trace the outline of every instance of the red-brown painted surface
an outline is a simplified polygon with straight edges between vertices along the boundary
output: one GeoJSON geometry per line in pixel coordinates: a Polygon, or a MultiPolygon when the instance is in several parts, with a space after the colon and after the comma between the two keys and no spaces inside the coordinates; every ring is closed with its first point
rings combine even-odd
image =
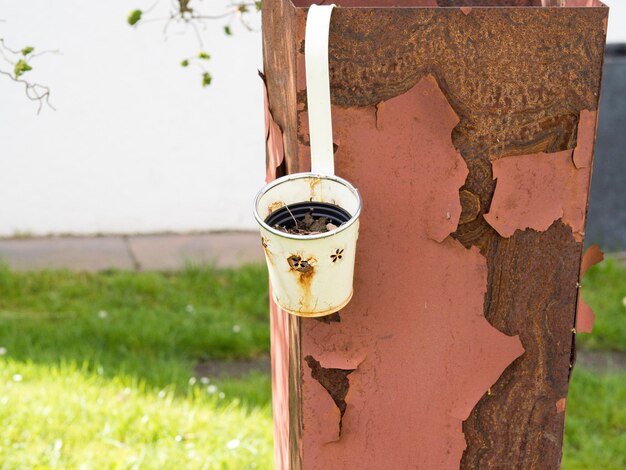
{"type": "Polygon", "coordinates": [[[497,181],[489,212],[484,215],[485,220],[503,237],[509,238],[517,230],[533,229],[539,231],[544,231],[556,220],[560,219],[572,228],[573,233],[578,242],[583,240],[596,127],[597,123],[597,111],[581,110],[577,130],[577,141],[574,149],[553,153],[536,153],[498,159],[492,162],[493,179],[497,181]]]}
{"type": "MultiPolygon", "coordinates": [[[[289,314],[279,308],[272,298],[270,285],[270,314],[271,346],[272,351],[271,360],[272,394],[272,403],[274,427],[274,459],[276,468],[289,468],[289,422],[290,418],[288,405],[289,399],[289,314]]],[[[267,159],[267,167],[266,182],[269,183],[277,177],[277,169],[282,163],[284,159],[284,152],[281,128],[274,120],[271,111],[264,77],[262,77],[264,90],[266,151],[267,159]]],[[[264,241],[260,241],[264,250],[265,248],[264,241]]]]}
{"type": "Polygon", "coordinates": [[[265,122],[265,135],[266,143],[267,165],[266,184],[277,178],[277,168],[280,167],[284,160],[284,150],[282,134],[280,127],[274,120],[270,108],[266,85],[264,81],[263,85],[264,89],[264,104],[265,110],[264,114],[265,122]]]}
{"type": "Polygon", "coordinates": [[[467,249],[447,235],[455,230],[460,216],[459,190],[468,174],[466,164],[451,142],[451,131],[459,121],[432,76],[427,76],[410,90],[376,108],[334,109],[337,173],[361,188],[364,204],[355,284],[372,288],[357,290],[351,303],[340,314],[339,324],[302,319],[302,357],[311,356],[328,368],[351,369],[341,436],[338,432],[339,413],[328,393],[312,376],[308,365],[303,363],[303,454],[306,468],[451,468],[458,466],[465,444],[461,425],[479,399],[523,350],[517,338],[505,336],[489,325],[482,312],[487,279],[486,259],[475,249],[467,249]],[[397,446],[398,430],[412,438],[412,446],[397,446]],[[375,173],[360,161],[373,158],[383,162],[375,173]]]}
{"type": "MultiPolygon", "coordinates": [[[[277,460],[277,469],[406,468],[559,468],[565,403],[573,354],[572,331],[576,322],[577,290],[606,21],[606,8],[536,8],[542,0],[339,0],[330,28],[330,71],[337,173],[359,187],[364,201],[355,280],[355,297],[346,309],[329,319],[289,319],[289,395],[279,406],[290,406],[289,467],[277,460]],[[509,197],[537,207],[548,201],[538,214],[526,214],[522,205],[507,206],[509,197]],[[351,6],[432,6],[436,5],[462,8],[344,8],[351,6]],[[543,171],[555,177],[543,185],[543,171]],[[481,8],[498,4],[508,8],[481,8]]],[[[264,54],[271,108],[284,136],[286,173],[309,170],[306,99],[302,54],[306,12],[284,0],[263,0],[264,54]]],[[[297,7],[307,7],[311,0],[298,0],[297,7]]]]}
{"type": "Polygon", "coordinates": [[[560,152],[552,153],[539,153],[498,159],[492,163],[494,178],[497,182],[489,213],[485,214],[485,220],[503,237],[511,237],[516,230],[532,229],[545,232],[555,220],[561,219],[572,228],[575,235],[582,237],[586,213],[590,167],[578,169],[573,164],[571,149],[560,152]]]}
{"type": "Polygon", "coordinates": [[[272,404],[274,427],[274,455],[275,469],[285,469],[289,468],[289,400],[289,321],[288,314],[278,307],[275,302],[270,300],[270,323],[272,343],[271,373],[272,377],[272,404]]]}
{"type": "Polygon", "coordinates": [[[592,162],[596,131],[597,121],[597,111],[582,110],[580,114],[577,135],[577,144],[574,150],[573,157],[574,166],[579,169],[591,166],[592,162]]]}
{"type": "MultiPolygon", "coordinates": [[[[591,333],[592,331],[595,320],[595,315],[590,307],[579,294],[578,300],[576,322],[576,329],[577,333],[591,333]]],[[[583,282],[583,278],[588,269],[592,266],[601,262],[604,258],[604,256],[597,245],[591,245],[585,252],[582,259],[580,273],[581,282],[583,282]]]]}

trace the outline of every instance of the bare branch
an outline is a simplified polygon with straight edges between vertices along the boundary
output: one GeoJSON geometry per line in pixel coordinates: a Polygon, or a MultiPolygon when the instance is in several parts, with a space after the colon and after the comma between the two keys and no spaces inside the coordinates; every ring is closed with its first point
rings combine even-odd
{"type": "Polygon", "coordinates": [[[29,100],[38,102],[38,109],[37,114],[40,113],[44,103],[52,109],[56,110],[49,100],[50,96],[50,88],[41,84],[30,82],[21,78],[17,78],[12,74],[6,71],[0,70],[0,75],[3,75],[9,78],[13,81],[24,85],[26,95],[29,100]]]}
{"type": "Polygon", "coordinates": [[[24,86],[25,94],[28,99],[38,103],[38,107],[37,114],[41,113],[44,103],[53,110],[55,109],[50,102],[50,87],[33,82],[21,77],[22,75],[33,69],[31,68],[30,61],[45,54],[60,52],[56,50],[45,50],[34,54],[34,47],[27,46],[19,51],[8,47],[4,38],[0,38],[0,55],[5,62],[13,67],[13,71],[0,70],[0,75],[7,77],[13,81],[24,86]]]}

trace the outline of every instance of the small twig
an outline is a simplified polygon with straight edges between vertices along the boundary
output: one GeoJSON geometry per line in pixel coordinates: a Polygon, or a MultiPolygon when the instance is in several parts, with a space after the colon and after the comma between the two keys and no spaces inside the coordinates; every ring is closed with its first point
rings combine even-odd
{"type": "Polygon", "coordinates": [[[296,219],[290,210],[288,206],[289,205],[285,205],[286,210],[287,210],[294,221],[295,225],[295,228],[297,228],[297,225],[298,223],[296,219]]]}
{"type": "Polygon", "coordinates": [[[16,55],[21,54],[21,51],[12,49],[7,46],[5,40],[4,42],[4,38],[0,38],[0,45],[6,50],[16,55]]]}
{"type": "Polygon", "coordinates": [[[14,82],[23,84],[25,87],[25,94],[29,100],[38,102],[38,109],[37,114],[40,114],[44,101],[51,109],[56,110],[49,100],[50,94],[50,88],[46,86],[36,83],[32,83],[20,78],[15,77],[14,75],[6,71],[0,70],[0,74],[8,77],[14,82]]]}

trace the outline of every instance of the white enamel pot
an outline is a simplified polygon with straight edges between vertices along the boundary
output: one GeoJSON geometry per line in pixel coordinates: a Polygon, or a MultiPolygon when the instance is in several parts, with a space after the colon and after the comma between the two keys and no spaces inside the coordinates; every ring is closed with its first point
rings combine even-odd
{"type": "Polygon", "coordinates": [[[305,53],[307,96],[312,172],[288,175],[274,181],[261,190],[255,199],[254,214],[260,228],[274,299],[281,308],[293,314],[306,317],[324,316],[336,312],[344,307],[352,298],[356,244],[358,236],[361,201],[358,191],[348,182],[334,175],[334,161],[328,59],[329,26],[334,5],[311,5],[308,11],[305,38],[305,53]],[[285,232],[277,229],[273,220],[297,221],[293,213],[280,208],[298,203],[303,215],[312,208],[332,215],[339,214],[337,228],[322,233],[302,235],[285,232]],[[319,207],[315,209],[315,203],[325,203],[340,207],[319,207]]]}
{"type": "Polygon", "coordinates": [[[343,308],[352,298],[356,244],[358,237],[361,200],[358,191],[351,184],[339,177],[312,173],[299,173],[279,178],[262,189],[255,199],[254,214],[259,225],[274,299],[279,306],[290,313],[305,317],[316,317],[331,314],[343,308]],[[331,231],[312,235],[290,234],[266,224],[266,219],[274,212],[285,206],[303,202],[319,202],[333,204],[342,208],[350,215],[349,220],[331,231]]]}

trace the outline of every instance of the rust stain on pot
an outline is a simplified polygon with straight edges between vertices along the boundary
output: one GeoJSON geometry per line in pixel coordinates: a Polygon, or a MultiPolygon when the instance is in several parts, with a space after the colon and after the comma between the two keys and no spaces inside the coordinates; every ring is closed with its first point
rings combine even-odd
{"type": "Polygon", "coordinates": [[[263,248],[266,258],[271,265],[274,265],[273,256],[270,250],[269,249],[269,244],[268,240],[264,237],[261,237],[261,244],[263,248]]]}
{"type": "Polygon", "coordinates": [[[309,180],[310,192],[310,199],[311,201],[316,200],[316,198],[322,197],[322,194],[318,194],[321,182],[321,179],[317,178],[312,178],[309,180]]]}
{"type": "Polygon", "coordinates": [[[300,255],[294,254],[286,259],[291,271],[296,277],[301,293],[299,301],[302,307],[302,311],[306,311],[313,307],[311,304],[312,300],[311,284],[315,274],[315,269],[314,265],[318,261],[312,257],[305,259],[300,255]]]}
{"type": "Polygon", "coordinates": [[[313,265],[310,263],[314,261],[314,258],[310,258],[306,260],[298,255],[292,255],[287,258],[288,263],[291,269],[299,273],[301,277],[308,277],[312,276],[314,269],[313,265]]]}
{"type": "MultiPolygon", "coordinates": [[[[584,300],[580,292],[579,293],[578,298],[575,327],[576,333],[591,333],[592,331],[595,320],[595,315],[592,309],[584,300]]],[[[598,246],[594,244],[589,247],[584,253],[581,264],[579,285],[583,282],[583,278],[585,274],[590,267],[603,261],[604,256],[598,246]]]]}
{"type": "Polygon", "coordinates": [[[271,203],[268,207],[268,211],[270,214],[276,210],[277,210],[285,206],[284,202],[280,201],[278,201],[271,203]]]}

